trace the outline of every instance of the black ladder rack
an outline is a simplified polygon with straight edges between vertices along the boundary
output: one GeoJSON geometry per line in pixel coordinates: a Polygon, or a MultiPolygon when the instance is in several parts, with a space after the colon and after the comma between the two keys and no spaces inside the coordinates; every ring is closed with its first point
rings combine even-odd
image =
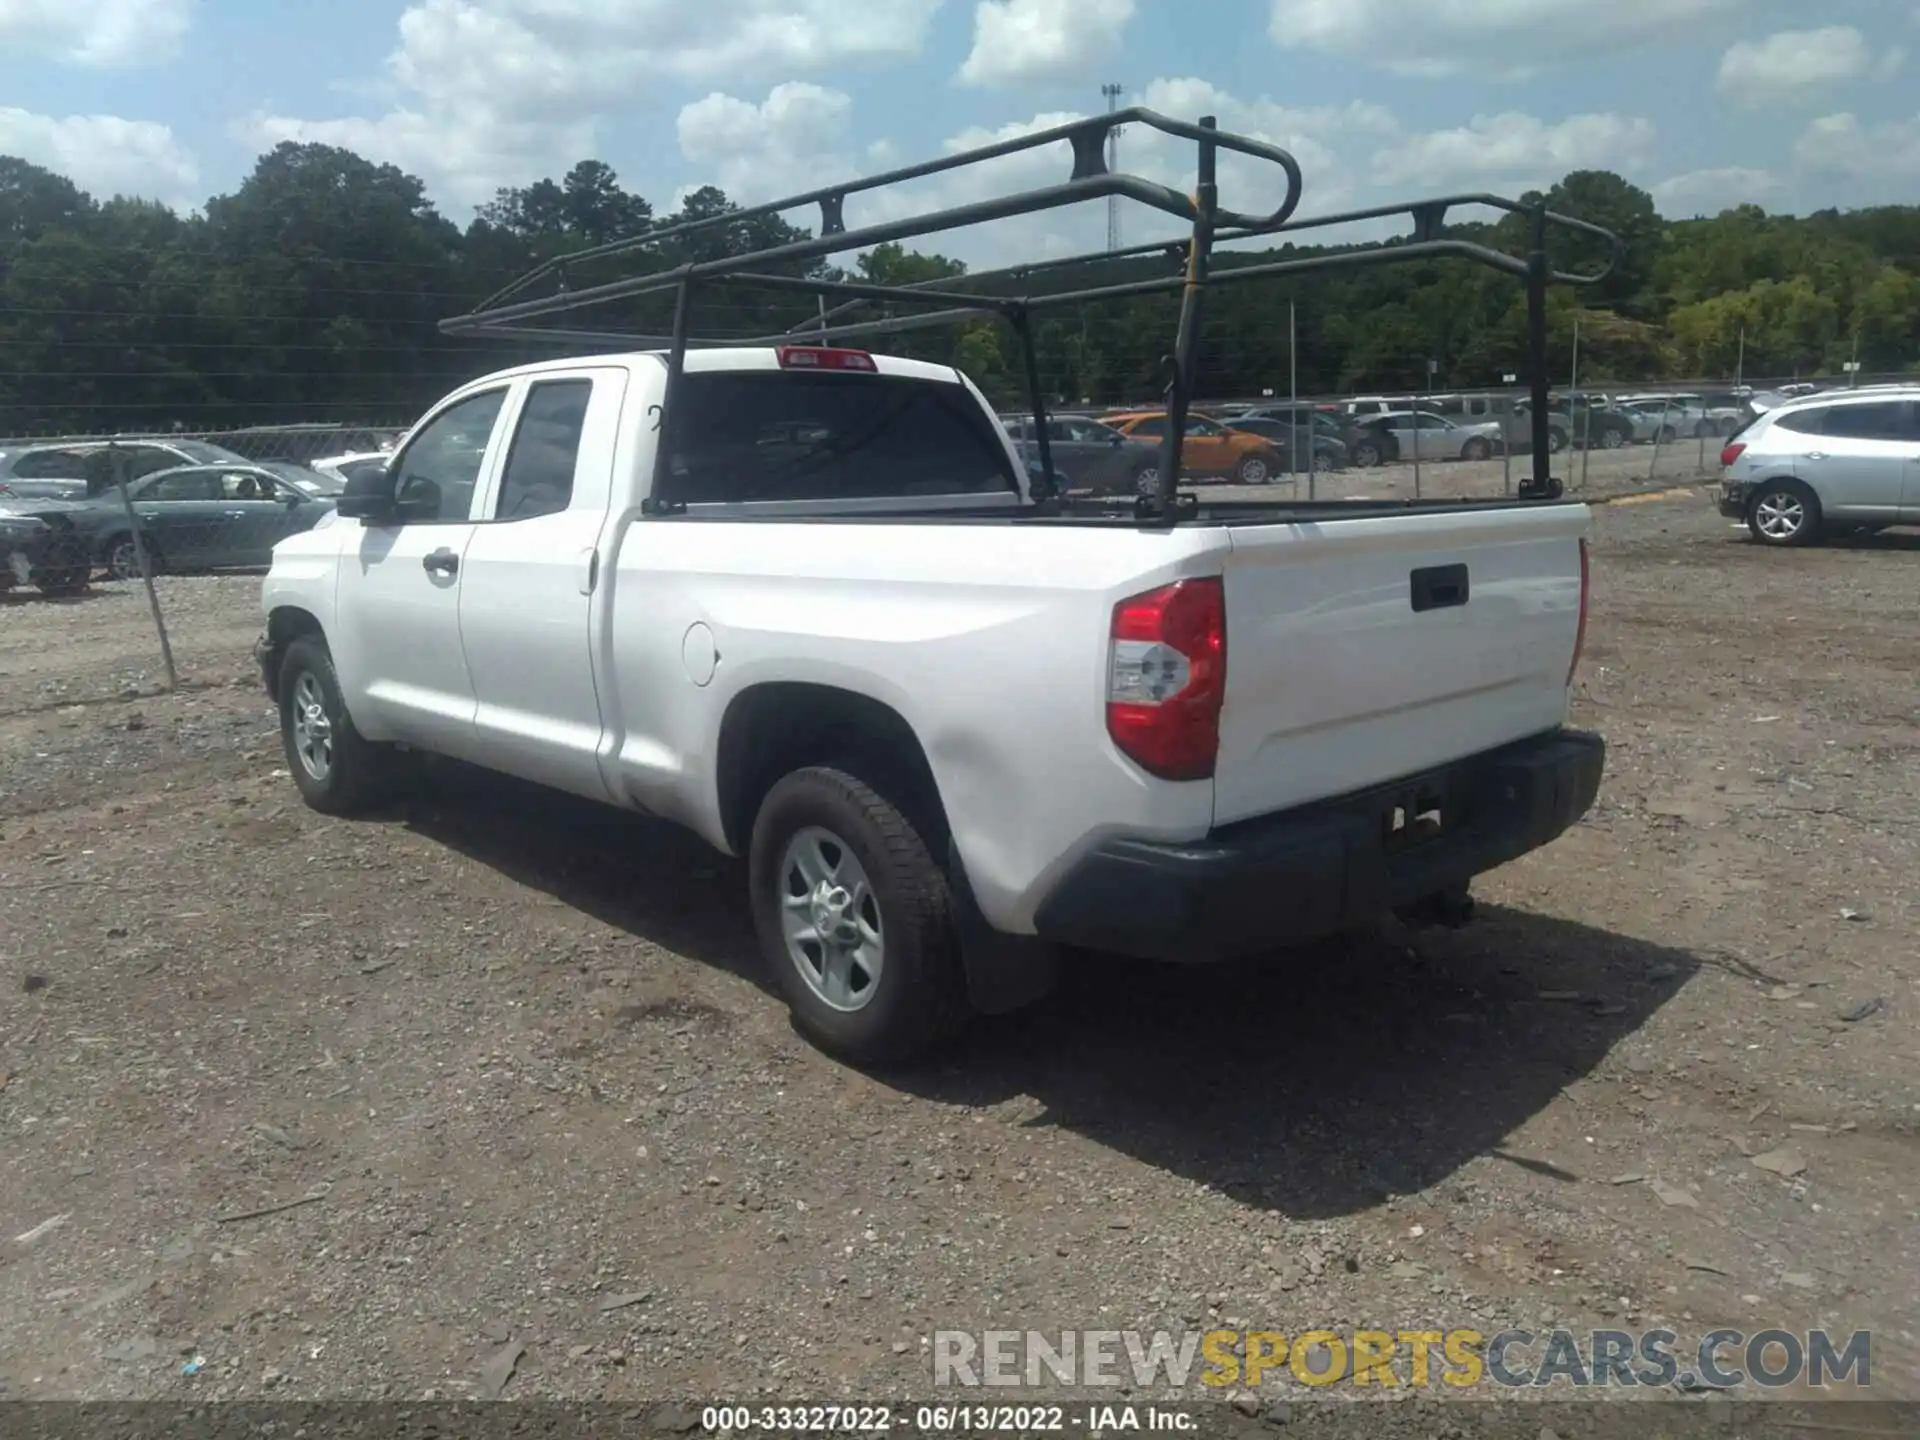
{"type": "MultiPolygon", "coordinates": [[[[1218,129],[1213,116],[1190,124],[1135,107],[744,209],[664,227],[546,261],[464,314],[440,322],[444,333],[620,349],[664,349],[668,373],[660,429],[670,431],[686,352],[692,346],[761,346],[888,335],[985,316],[1008,321],[1021,343],[1042,473],[1054,476],[1031,324],[1033,313],[1093,302],[1180,291],[1182,304],[1166,393],[1168,424],[1159,462],[1158,492],[1139,499],[1137,513],[1147,523],[1172,525],[1185,507],[1176,505],[1181,448],[1195,378],[1203,298],[1211,285],[1445,257],[1468,259],[1517,276],[1527,288],[1533,474],[1518,487],[1522,499],[1558,499],[1562,488],[1550,474],[1545,293],[1550,283],[1594,284],[1610,274],[1624,251],[1618,236],[1592,223],[1486,193],[1463,194],[1294,220],[1304,185],[1296,159],[1280,147],[1218,129]],[[1117,196],[1179,219],[1189,227],[1188,238],[901,286],[770,273],[766,269],[1117,196]],[[849,230],[843,221],[847,198],[1064,142],[1072,149],[1072,171],[1061,184],[849,230]],[[649,252],[807,206],[819,207],[820,234],[791,243],[674,266],[573,290],[566,285],[569,269],[649,252]],[[700,336],[693,325],[695,291],[714,284],[793,290],[840,302],[786,331],[751,337],[700,336]],[[1393,217],[1410,217],[1414,235],[1406,242],[1213,270],[1211,260],[1219,244],[1393,217]],[[1108,133],[1119,125],[1144,125],[1197,145],[1197,187],[1191,196],[1136,175],[1111,171],[1104,160],[1108,133]],[[998,294],[974,286],[1022,285],[1040,272],[1156,254],[1176,261],[1176,274],[1040,295],[998,294]],[[1222,150],[1270,162],[1286,177],[1285,199],[1269,214],[1245,214],[1220,207],[1216,166],[1222,150]],[[646,335],[533,323],[618,301],[669,292],[676,296],[670,334],[646,335]],[[1530,243],[1524,257],[1443,233],[1447,212],[1467,205],[1526,216],[1530,243]],[[1545,245],[1553,224],[1598,237],[1611,246],[1607,264],[1589,275],[1552,270],[1545,245]],[[875,303],[932,307],[878,318],[851,318],[875,303]]],[[[656,447],[653,497],[669,510],[666,432],[656,447]]]]}

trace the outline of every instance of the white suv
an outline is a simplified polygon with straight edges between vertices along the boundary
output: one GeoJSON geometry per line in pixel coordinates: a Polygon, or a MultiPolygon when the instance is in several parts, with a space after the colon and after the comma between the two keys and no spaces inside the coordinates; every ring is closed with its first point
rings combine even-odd
{"type": "Polygon", "coordinates": [[[1755,540],[1772,545],[1814,544],[1829,528],[1875,529],[1892,524],[1920,524],[1920,385],[1857,391],[1829,391],[1791,401],[1760,416],[1730,438],[1720,457],[1724,472],[1719,511],[1747,523],[1755,540]]]}

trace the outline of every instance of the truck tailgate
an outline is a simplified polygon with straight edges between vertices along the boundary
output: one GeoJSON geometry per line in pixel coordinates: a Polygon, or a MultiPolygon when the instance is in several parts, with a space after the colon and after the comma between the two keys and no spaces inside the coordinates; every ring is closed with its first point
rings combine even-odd
{"type": "Polygon", "coordinates": [[[1226,687],[1215,780],[1215,825],[1224,825],[1408,775],[1561,725],[1565,718],[1568,675],[1578,632],[1582,581],[1580,543],[1589,523],[1585,505],[1502,507],[1305,523],[1234,526],[1225,571],[1226,687]]]}

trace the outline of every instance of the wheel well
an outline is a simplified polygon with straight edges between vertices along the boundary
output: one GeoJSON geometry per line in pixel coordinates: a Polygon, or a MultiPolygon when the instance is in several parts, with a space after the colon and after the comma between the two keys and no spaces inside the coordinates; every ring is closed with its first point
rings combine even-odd
{"type": "MultiPolygon", "coordinates": [[[[829,686],[780,681],[751,687],[732,701],[721,724],[716,757],[718,798],[723,830],[730,849],[744,855],[762,799],[782,777],[807,765],[851,757],[859,760],[863,780],[888,785],[892,800],[911,810],[918,823],[945,829],[936,782],[923,748],[908,722],[890,706],[858,693],[829,686]]],[[[934,833],[923,836],[936,855],[941,852],[934,833]]]]}
{"type": "Polygon", "coordinates": [[[269,692],[277,693],[279,664],[287,649],[297,639],[310,634],[324,638],[323,628],[317,617],[299,607],[281,606],[269,612],[267,629],[268,651],[265,660],[269,692]]]}

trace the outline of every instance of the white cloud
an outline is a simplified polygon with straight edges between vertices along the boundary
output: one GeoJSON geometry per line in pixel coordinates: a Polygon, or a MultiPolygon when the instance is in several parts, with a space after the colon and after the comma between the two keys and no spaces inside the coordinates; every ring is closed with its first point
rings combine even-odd
{"type": "Polygon", "coordinates": [[[987,86],[1007,86],[1088,76],[1119,53],[1125,28],[1135,14],[1135,0],[981,0],[976,6],[972,49],[960,69],[959,78],[966,83],[987,86]]]}
{"type": "Polygon", "coordinates": [[[1813,120],[1795,144],[1794,160],[1820,180],[1865,181],[1866,189],[1856,192],[1858,204],[1889,204],[1909,198],[1904,186],[1920,178],[1920,114],[1908,120],[1864,126],[1853,113],[1840,113],[1813,120]]]}
{"type": "Polygon", "coordinates": [[[854,174],[855,165],[844,153],[853,101],[843,92],[804,82],[788,82],[775,86],[760,105],[716,91],[681,108],[675,129],[682,154],[733,199],[750,203],[807,190],[854,174]]]}
{"type": "Polygon", "coordinates": [[[1770,171],[1737,166],[1697,170],[1674,176],[1651,187],[1652,194],[1661,213],[1672,218],[1714,215],[1738,205],[1749,203],[1766,205],[1779,199],[1785,188],[1784,182],[1770,171]]]}
{"type": "Polygon", "coordinates": [[[193,0],[0,0],[0,52],[19,51],[49,55],[78,64],[98,68],[120,68],[163,62],[174,57],[191,23],[193,0]]]}
{"type": "Polygon", "coordinates": [[[1271,0],[1269,32],[1276,45],[1337,53],[1393,71],[1421,75],[1521,75],[1558,63],[1583,60],[1601,52],[1630,50],[1650,41],[1669,41],[1710,19],[1738,14],[1748,0],[1617,0],[1598,8],[1589,0],[1429,0],[1413,8],[1404,0],[1271,0]]]}
{"type": "Polygon", "coordinates": [[[1892,75],[1905,59],[1897,46],[1876,56],[1862,32],[1852,26],[1833,26],[1804,31],[1782,31],[1756,41],[1741,40],[1726,51],[1718,71],[1719,90],[1735,102],[1751,108],[1761,108],[1799,99],[1820,90],[1862,80],[1871,74],[1892,75]]]}
{"type": "Polygon", "coordinates": [[[1571,170],[1600,168],[1631,172],[1643,167],[1652,154],[1656,127],[1644,118],[1605,113],[1576,115],[1552,125],[1526,113],[1507,112],[1491,116],[1478,116],[1465,126],[1409,137],[1374,154],[1371,178],[1391,186],[1413,186],[1428,194],[1464,183],[1497,184],[1513,189],[1545,188],[1571,170]]]}
{"type": "Polygon", "coordinates": [[[200,177],[195,159],[165,124],[106,115],[45,116],[16,108],[0,107],[0,153],[15,155],[64,175],[97,198],[125,195],[161,200],[177,208],[195,208],[201,202],[192,195],[200,177]]]}
{"type": "Polygon", "coordinates": [[[526,183],[594,152],[600,124],[645,102],[650,84],[803,76],[836,66],[880,63],[918,53],[939,0],[726,0],[725,4],[658,0],[475,0],[418,0],[399,19],[400,45],[387,63],[402,98],[385,114],[320,120],[270,115],[250,116],[242,131],[257,140],[292,137],[340,143],[421,174],[450,208],[486,200],[497,186],[526,183]]]}

